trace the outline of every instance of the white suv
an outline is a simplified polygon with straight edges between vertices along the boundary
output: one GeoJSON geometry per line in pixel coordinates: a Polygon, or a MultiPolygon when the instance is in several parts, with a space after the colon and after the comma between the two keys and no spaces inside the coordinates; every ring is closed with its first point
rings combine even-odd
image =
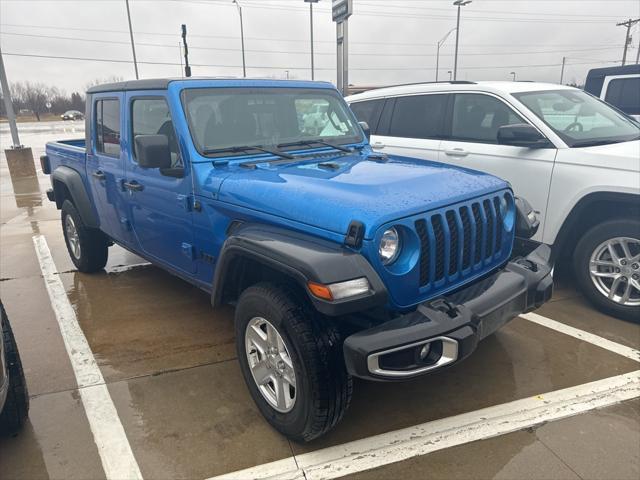
{"type": "Polygon", "coordinates": [[[538,213],[541,225],[534,239],[552,245],[556,259],[571,258],[579,286],[596,306],[619,317],[640,320],[640,126],[603,102],[579,89],[551,84],[523,82],[447,82],[405,85],[369,91],[346,98],[358,119],[370,125],[372,147],[388,153],[441,162],[488,172],[508,180],[517,194],[527,199],[538,213]]]}

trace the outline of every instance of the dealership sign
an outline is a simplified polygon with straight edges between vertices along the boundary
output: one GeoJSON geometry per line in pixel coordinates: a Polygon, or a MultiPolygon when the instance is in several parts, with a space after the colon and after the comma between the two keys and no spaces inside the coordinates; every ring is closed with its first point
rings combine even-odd
{"type": "Polygon", "coordinates": [[[333,21],[339,23],[345,21],[348,17],[352,15],[353,11],[353,0],[332,0],[332,13],[333,21]]]}

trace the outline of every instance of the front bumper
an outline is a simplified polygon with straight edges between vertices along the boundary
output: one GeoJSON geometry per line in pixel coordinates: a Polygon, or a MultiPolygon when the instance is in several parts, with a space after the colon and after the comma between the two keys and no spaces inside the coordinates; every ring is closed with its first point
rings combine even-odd
{"type": "Polygon", "coordinates": [[[503,269],[454,293],[422,303],[413,312],[400,316],[369,329],[360,331],[346,338],[343,349],[347,369],[352,376],[375,380],[401,380],[422,375],[459,362],[474,351],[479,341],[491,334],[520,314],[534,310],[551,298],[553,288],[551,252],[547,245],[537,245],[520,256],[513,257],[503,269]]]}

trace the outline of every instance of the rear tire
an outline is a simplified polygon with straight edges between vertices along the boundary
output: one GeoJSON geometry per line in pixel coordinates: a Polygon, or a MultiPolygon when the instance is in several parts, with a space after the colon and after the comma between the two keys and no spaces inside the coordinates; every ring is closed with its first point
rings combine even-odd
{"type": "Polygon", "coordinates": [[[618,318],[640,323],[640,221],[629,219],[614,219],[594,226],[583,235],[575,248],[573,262],[575,277],[579,286],[588,299],[600,310],[618,318]],[[623,302],[627,286],[630,294],[629,301],[623,302]],[[611,243],[616,258],[612,258],[607,242],[611,243]],[[622,243],[626,244],[627,254],[625,255],[622,243]]]}
{"type": "Polygon", "coordinates": [[[29,407],[29,400],[28,391],[21,362],[14,337],[8,320],[4,308],[0,302],[0,309],[2,325],[2,338],[4,342],[5,361],[7,366],[9,377],[9,387],[5,403],[0,414],[0,432],[3,434],[15,434],[23,425],[27,419],[29,407]]]}
{"type": "Polygon", "coordinates": [[[268,283],[261,283],[248,288],[241,294],[235,313],[235,327],[237,354],[244,377],[251,395],[262,414],[273,427],[287,437],[296,441],[309,441],[322,435],[334,427],[342,418],[349,405],[352,393],[352,380],[345,368],[342,350],[342,341],[337,329],[289,291],[286,287],[275,286],[268,283]],[[257,349],[250,337],[252,328],[260,334],[259,327],[264,328],[264,341],[267,350],[275,344],[280,345],[279,350],[286,353],[282,362],[282,356],[272,355],[271,360],[257,349]],[[275,406],[275,400],[269,400],[269,392],[277,390],[278,375],[284,375],[288,401],[275,406]],[[272,379],[258,384],[255,364],[264,364],[272,379]],[[279,341],[270,343],[266,331],[272,328],[277,332],[272,336],[279,341]],[[282,373],[278,373],[278,364],[282,365],[282,373]],[[296,384],[292,390],[291,383],[296,384]]]}
{"type": "Polygon", "coordinates": [[[66,245],[70,256],[74,264],[79,271],[85,273],[92,273],[103,269],[106,264],[108,256],[108,248],[109,242],[105,235],[99,230],[87,227],[80,216],[72,202],[65,200],[62,206],[62,226],[66,245]]]}

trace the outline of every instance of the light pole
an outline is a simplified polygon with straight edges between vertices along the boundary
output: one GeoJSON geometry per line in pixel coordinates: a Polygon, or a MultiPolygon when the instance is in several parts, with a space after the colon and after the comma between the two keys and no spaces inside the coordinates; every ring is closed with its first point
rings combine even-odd
{"type": "Polygon", "coordinates": [[[303,0],[307,3],[309,3],[310,9],[310,41],[311,63],[311,80],[314,80],[314,38],[313,31],[314,33],[313,24],[313,4],[318,2],[320,0],[303,0]]]}
{"type": "Polygon", "coordinates": [[[457,20],[456,33],[455,54],[454,61],[453,80],[457,80],[457,73],[458,51],[459,41],[460,21],[460,17],[461,7],[470,4],[473,0],[457,0],[453,2],[453,5],[458,7],[457,10],[457,20]]]}
{"type": "Polygon", "coordinates": [[[438,80],[439,68],[439,56],[440,48],[446,40],[448,37],[456,28],[453,28],[447,32],[440,41],[437,42],[437,46],[436,67],[436,76],[435,81],[437,82],[438,80]]]}
{"type": "Polygon", "coordinates": [[[513,80],[515,83],[516,79],[516,72],[510,72],[510,76],[511,75],[513,76],[513,80]]]}
{"type": "Polygon", "coordinates": [[[243,77],[246,78],[246,69],[245,54],[244,37],[243,26],[242,7],[238,0],[232,0],[236,5],[238,10],[240,22],[241,37],[242,57],[243,73],[243,77]]]}
{"type": "Polygon", "coordinates": [[[139,79],[138,69],[137,62],[134,39],[132,28],[131,17],[130,12],[129,1],[125,0],[126,4],[127,13],[129,30],[132,50],[133,56],[136,79],[139,79]]]}

